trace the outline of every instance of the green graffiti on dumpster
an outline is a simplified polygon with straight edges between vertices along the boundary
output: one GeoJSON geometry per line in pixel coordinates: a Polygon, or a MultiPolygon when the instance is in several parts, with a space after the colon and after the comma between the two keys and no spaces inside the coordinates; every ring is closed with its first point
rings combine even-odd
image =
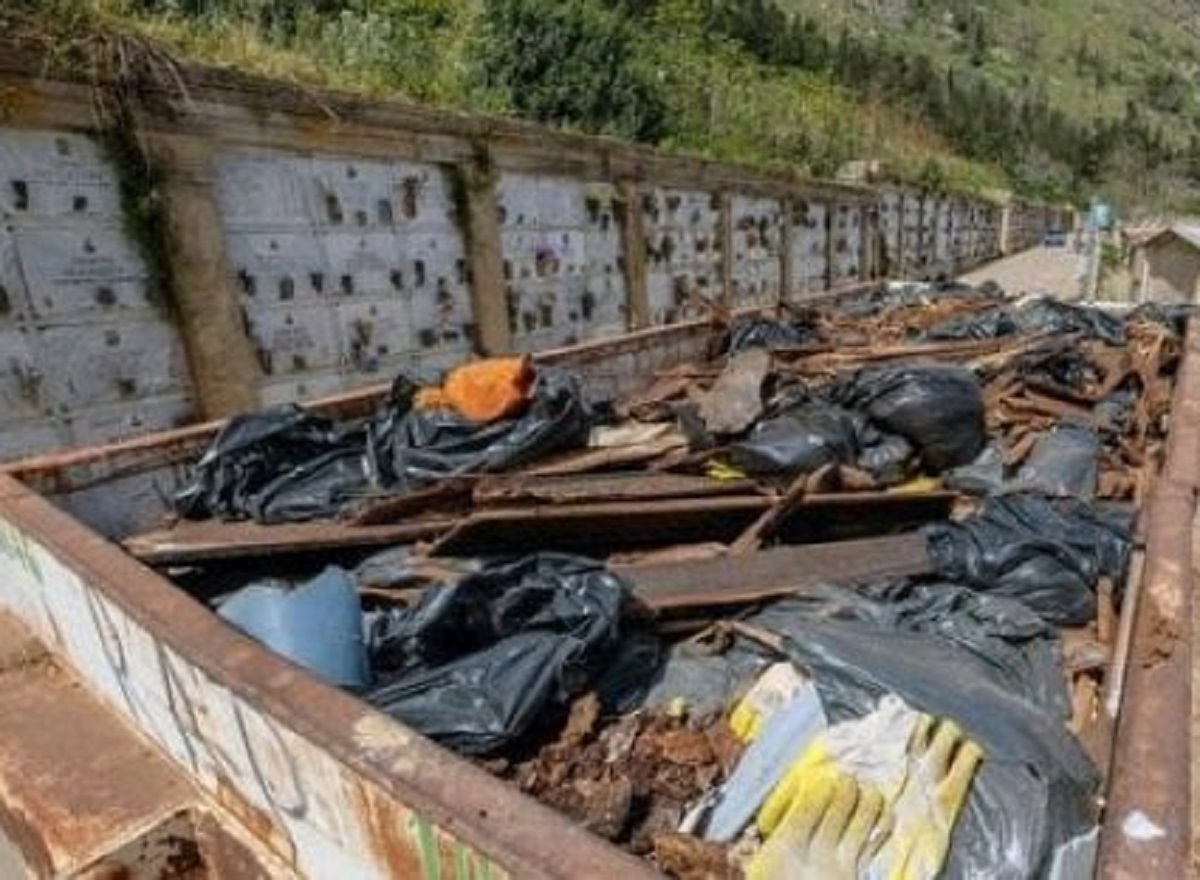
{"type": "Polygon", "coordinates": [[[44,583],[44,577],[33,545],[24,532],[14,526],[8,521],[0,520],[0,553],[12,560],[21,566],[22,570],[36,581],[39,585],[44,583]]]}

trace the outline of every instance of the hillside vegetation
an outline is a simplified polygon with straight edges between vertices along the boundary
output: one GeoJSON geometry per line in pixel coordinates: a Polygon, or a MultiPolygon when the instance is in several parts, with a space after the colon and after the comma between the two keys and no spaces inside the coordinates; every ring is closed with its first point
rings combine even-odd
{"type": "Polygon", "coordinates": [[[892,176],[930,187],[1011,188],[1028,195],[1081,199],[1101,192],[1130,207],[1187,206],[1200,190],[1199,0],[1153,0],[1136,4],[1107,0],[473,0],[8,0],[0,15],[18,19],[28,34],[100,31],[134,33],[184,56],[305,82],[537,120],[575,130],[608,134],[749,164],[830,176],[851,159],[876,160],[892,176]]]}

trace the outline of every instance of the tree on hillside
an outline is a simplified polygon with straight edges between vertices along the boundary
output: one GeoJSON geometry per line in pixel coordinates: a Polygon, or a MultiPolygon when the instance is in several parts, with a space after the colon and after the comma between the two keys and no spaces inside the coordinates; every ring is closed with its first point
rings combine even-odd
{"type": "Polygon", "coordinates": [[[485,17],[488,38],[482,42],[480,66],[487,85],[505,92],[512,107],[521,115],[545,122],[573,125],[590,132],[610,133],[644,141],[656,142],[666,131],[666,107],[648,71],[640,65],[636,43],[637,35],[627,11],[622,6],[612,7],[587,0],[489,0],[485,17]]]}

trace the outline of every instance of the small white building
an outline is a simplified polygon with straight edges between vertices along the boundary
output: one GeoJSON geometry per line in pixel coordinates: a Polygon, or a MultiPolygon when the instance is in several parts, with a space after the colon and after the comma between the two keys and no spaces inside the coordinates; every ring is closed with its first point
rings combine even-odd
{"type": "Polygon", "coordinates": [[[1200,303],[1200,223],[1191,224],[1177,223],[1133,244],[1131,299],[1137,302],[1184,303],[1200,303]]]}

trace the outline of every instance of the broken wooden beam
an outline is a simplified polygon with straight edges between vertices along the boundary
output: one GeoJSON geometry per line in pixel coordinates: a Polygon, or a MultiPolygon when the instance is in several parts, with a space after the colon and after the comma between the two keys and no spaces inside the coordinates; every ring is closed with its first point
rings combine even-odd
{"type": "MultiPolygon", "coordinates": [[[[684,543],[732,542],[776,501],[763,495],[733,495],[727,496],[570,504],[540,504],[476,510],[435,542],[433,555],[455,556],[552,550],[604,557],[614,552],[684,543]]],[[[848,492],[807,495],[795,505],[786,519],[777,525],[777,534],[787,542],[806,543],[892,533],[946,517],[957,493],[937,491],[909,494],[886,492],[848,492]]]]}
{"type": "Polygon", "coordinates": [[[390,546],[434,538],[448,530],[461,516],[435,516],[386,525],[356,526],[339,522],[319,522],[264,525],[252,522],[181,521],[170,528],[133,536],[123,542],[124,549],[143,562],[153,565],[185,565],[319,551],[390,546]]]}
{"type": "Polygon", "coordinates": [[[647,606],[663,612],[747,604],[778,598],[824,584],[856,585],[930,573],[931,567],[923,536],[916,531],[892,536],[776,548],[740,556],[729,556],[643,565],[618,565],[613,568],[633,583],[635,596],[647,606]]]}
{"type": "Polygon", "coordinates": [[[480,505],[535,501],[559,504],[568,503],[676,498],[689,498],[755,494],[758,490],[757,484],[750,479],[718,480],[703,476],[652,472],[615,472],[594,474],[533,476],[513,474],[487,478],[476,486],[473,500],[480,505]]]}

